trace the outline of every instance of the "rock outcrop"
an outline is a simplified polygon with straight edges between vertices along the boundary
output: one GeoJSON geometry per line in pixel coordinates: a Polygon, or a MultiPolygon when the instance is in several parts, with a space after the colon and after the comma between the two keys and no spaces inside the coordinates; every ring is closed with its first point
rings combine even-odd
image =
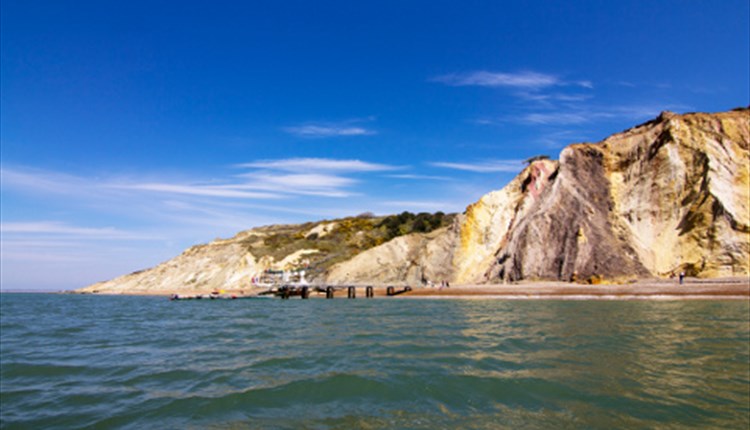
{"type": "Polygon", "coordinates": [[[656,120],[604,140],[600,145],[609,182],[615,231],[630,243],[644,266],[653,274],[661,276],[683,269],[687,274],[707,277],[748,274],[750,240],[750,110],[742,109],[724,113],[679,115],[664,113],[656,120]]]}
{"type": "Polygon", "coordinates": [[[193,246],[178,256],[155,267],[126,275],[107,281],[95,284],[77,291],[84,292],[95,292],[115,294],[149,294],[156,293],[166,294],[178,292],[206,293],[217,290],[241,290],[249,287],[249,281],[258,271],[258,265],[254,257],[247,252],[240,237],[227,240],[218,240],[209,244],[193,246]]]}
{"type": "MultiPolygon", "coordinates": [[[[699,113],[681,115],[665,112],[654,120],[612,136],[599,143],[570,145],[561,152],[559,161],[535,160],[502,190],[489,193],[459,216],[451,227],[430,241],[401,241],[402,246],[412,243],[417,249],[401,249],[401,255],[421,255],[419,259],[411,259],[411,273],[428,274],[445,267],[446,255],[451,255],[449,270],[442,270],[438,278],[460,283],[510,282],[528,279],[596,281],[653,276],[667,276],[683,271],[690,276],[710,277],[747,275],[750,271],[750,111],[746,108],[712,115],[699,113]]],[[[381,265],[378,277],[371,269],[363,272],[363,261],[390,261],[390,245],[374,248],[335,268],[334,274],[348,273],[351,281],[416,282],[416,277],[394,277],[381,265]]],[[[404,264],[403,258],[389,264],[404,264]]]]}
{"type": "MultiPolygon", "coordinates": [[[[535,159],[502,190],[490,192],[453,219],[451,225],[424,233],[410,233],[383,242],[386,229],[382,218],[372,220],[350,219],[300,226],[297,231],[285,225],[283,231],[299,239],[299,247],[267,227],[243,232],[234,238],[192,248],[176,258],[154,268],[88,287],[87,291],[129,292],[222,289],[242,289],[259,270],[310,255],[322,262],[333,262],[314,275],[316,281],[334,283],[414,283],[449,281],[453,283],[489,283],[528,280],[572,280],[593,282],[652,276],[662,277],[683,271],[691,277],[746,276],[750,275],[750,109],[738,109],[716,114],[695,113],[680,115],[664,112],[657,118],[596,143],[574,144],[562,150],[559,160],[535,159]],[[328,247],[316,246],[314,240],[337,240],[345,238],[350,248],[330,259],[328,247]],[[284,243],[292,257],[282,258],[275,243],[284,243]],[[259,249],[276,257],[254,255],[259,249]],[[260,240],[266,246],[247,246],[260,240]],[[314,249],[298,249],[304,243],[314,249]],[[353,232],[366,227],[367,232],[353,232]]],[[[446,221],[440,214],[438,227],[446,221]]]]}

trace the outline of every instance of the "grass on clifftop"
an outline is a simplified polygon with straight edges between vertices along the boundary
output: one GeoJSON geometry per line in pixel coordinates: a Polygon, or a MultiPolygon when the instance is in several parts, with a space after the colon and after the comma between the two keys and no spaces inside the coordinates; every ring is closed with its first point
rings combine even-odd
{"type": "Polygon", "coordinates": [[[370,214],[363,214],[358,216],[328,221],[312,222],[295,225],[270,226],[257,229],[259,234],[252,234],[243,241],[248,251],[257,258],[269,256],[278,262],[288,255],[300,250],[318,250],[318,253],[309,254],[306,258],[311,263],[308,271],[312,277],[322,273],[335,264],[350,259],[361,252],[384,243],[396,237],[412,233],[426,233],[452,224],[455,215],[438,212],[433,214],[427,213],[414,214],[409,212],[404,212],[400,214],[382,217],[376,217],[370,214]],[[322,225],[333,225],[328,232],[315,233],[310,230],[322,225]]]}

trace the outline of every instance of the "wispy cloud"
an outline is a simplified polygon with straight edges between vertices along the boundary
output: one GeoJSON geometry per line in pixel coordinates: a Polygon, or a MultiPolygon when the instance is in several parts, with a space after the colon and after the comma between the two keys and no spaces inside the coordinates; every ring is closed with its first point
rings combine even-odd
{"type": "Polygon", "coordinates": [[[129,200],[147,201],[147,195],[202,198],[218,200],[275,200],[307,195],[337,198],[349,197],[356,194],[350,189],[361,182],[351,175],[398,170],[404,167],[349,159],[309,158],[289,158],[287,159],[262,160],[240,164],[233,167],[254,170],[246,173],[228,172],[227,176],[214,178],[209,181],[189,181],[160,177],[151,175],[150,180],[141,180],[131,177],[121,178],[107,177],[91,178],[49,171],[19,168],[1,167],[3,189],[12,189],[49,195],[57,194],[79,199],[97,201],[105,205],[104,201],[129,200]]]}
{"type": "Polygon", "coordinates": [[[418,180],[431,180],[446,181],[452,179],[444,176],[422,175],[418,174],[394,174],[392,175],[386,175],[386,177],[391,178],[397,179],[418,180]]]}
{"type": "Polygon", "coordinates": [[[302,137],[319,138],[345,136],[364,136],[377,134],[375,131],[361,127],[355,127],[347,126],[343,127],[337,126],[313,125],[303,125],[299,126],[287,127],[283,129],[288,133],[302,137]]]}
{"type": "Polygon", "coordinates": [[[372,121],[374,117],[352,119],[339,122],[308,122],[283,128],[284,132],[303,138],[319,138],[342,137],[365,136],[374,135],[378,132],[361,124],[372,121]]]}
{"type": "Polygon", "coordinates": [[[348,174],[377,172],[398,170],[404,167],[368,162],[352,159],[304,158],[290,158],[286,159],[262,160],[240,164],[235,167],[243,168],[260,169],[257,171],[236,175],[245,181],[233,189],[269,191],[290,194],[315,195],[329,197],[347,197],[353,194],[347,189],[357,184],[359,180],[344,175],[348,174]]]}
{"type": "Polygon", "coordinates": [[[63,222],[55,221],[28,221],[26,222],[4,222],[0,224],[0,230],[3,234],[44,235],[51,235],[71,237],[78,239],[95,239],[110,240],[114,239],[125,240],[157,240],[153,236],[129,232],[110,227],[98,228],[74,226],[63,222]]]}
{"type": "MultiPolygon", "coordinates": [[[[493,118],[485,116],[471,120],[478,125],[496,125],[504,123],[512,123],[546,127],[543,132],[548,133],[550,127],[561,126],[579,126],[596,122],[616,119],[639,120],[655,117],[663,110],[688,110],[688,106],[672,104],[656,104],[650,103],[615,106],[591,102],[594,97],[594,83],[589,80],[564,78],[556,74],[533,71],[511,72],[478,70],[439,76],[431,80],[453,86],[473,86],[509,89],[509,95],[519,100],[520,113],[493,118]]],[[[610,85],[636,87],[633,82],[619,81],[610,85]]]]}
{"type": "Polygon", "coordinates": [[[360,160],[344,159],[310,158],[287,158],[289,159],[262,160],[240,164],[236,167],[269,169],[289,171],[328,171],[351,172],[369,172],[394,170],[400,167],[382,164],[366,162],[360,160]]]}
{"type": "Polygon", "coordinates": [[[239,176],[248,180],[245,183],[232,186],[235,189],[249,189],[270,191],[287,194],[310,195],[330,197],[347,197],[352,194],[344,190],[358,182],[354,179],[337,175],[314,173],[288,174],[269,173],[265,174],[261,173],[248,173],[239,176]]]}
{"type": "Polygon", "coordinates": [[[593,94],[573,93],[568,94],[564,93],[545,93],[530,91],[524,91],[520,92],[516,92],[515,95],[523,100],[546,103],[559,102],[582,102],[593,98],[593,94]]]}
{"type": "Polygon", "coordinates": [[[216,185],[169,183],[139,183],[111,184],[106,186],[117,189],[143,191],[173,196],[183,195],[225,199],[262,200],[284,199],[296,195],[307,195],[343,198],[352,194],[344,189],[353,185],[358,181],[343,176],[311,173],[295,174],[272,172],[264,173],[248,173],[236,175],[234,180],[228,180],[216,185]]]}
{"type": "MultiPolygon", "coordinates": [[[[168,175],[141,172],[128,175],[92,177],[24,167],[2,166],[2,188],[4,204],[7,196],[42,199],[50,207],[61,206],[65,213],[75,210],[83,212],[116,213],[119,219],[151,224],[161,222],[173,229],[188,229],[188,234],[181,232],[177,234],[188,237],[203,237],[199,234],[225,234],[259,225],[300,220],[302,215],[331,217],[344,214],[354,204],[351,198],[356,197],[356,202],[368,201],[371,190],[368,175],[379,172],[392,172],[402,167],[351,159],[307,158],[290,158],[249,162],[204,178],[185,172],[168,175]],[[284,202],[276,206],[270,206],[262,202],[284,202]],[[333,200],[343,202],[331,207],[333,200]],[[190,176],[196,177],[194,181],[184,180],[190,176]],[[237,173],[236,168],[246,169],[237,173]]],[[[129,237],[129,233],[106,228],[90,229],[55,222],[33,223],[3,224],[3,241],[7,234],[24,235],[73,235],[116,239],[129,237]]]]}
{"type": "Polygon", "coordinates": [[[347,189],[360,182],[345,174],[366,173],[397,170],[404,167],[369,162],[353,159],[307,158],[290,158],[286,159],[262,160],[240,164],[235,167],[257,169],[261,170],[237,175],[246,181],[241,188],[273,191],[291,194],[315,195],[329,197],[347,197],[353,194],[347,189]]]}
{"type": "MultiPolygon", "coordinates": [[[[536,126],[542,136],[537,141],[544,140],[545,146],[552,146],[550,136],[559,130],[554,129],[563,126],[568,129],[597,121],[623,117],[640,118],[645,111],[639,107],[631,108],[596,107],[590,103],[594,97],[594,82],[584,79],[574,79],[557,74],[534,71],[515,72],[472,71],[441,76],[433,80],[452,86],[474,86],[507,89],[509,96],[517,99],[517,107],[514,113],[494,117],[486,115],[470,120],[477,125],[503,125],[509,123],[536,126]]],[[[453,163],[444,163],[440,166],[475,172],[518,171],[517,166],[507,165],[453,163]]],[[[553,140],[558,141],[560,136],[556,136],[553,140]]]]}
{"type": "Polygon", "coordinates": [[[193,184],[157,183],[131,183],[127,184],[110,184],[105,186],[117,189],[146,191],[176,195],[182,194],[187,195],[224,198],[259,199],[275,199],[281,197],[276,194],[268,193],[245,191],[238,189],[239,185],[215,185],[209,186],[205,185],[193,184]]]}
{"type": "Polygon", "coordinates": [[[470,72],[449,74],[436,77],[434,81],[453,86],[472,86],[495,87],[532,88],[537,89],[557,85],[560,83],[559,79],[553,75],[535,72],[506,73],[502,72],[476,71],[470,72]]]}
{"type": "Polygon", "coordinates": [[[505,72],[494,72],[482,70],[460,73],[447,74],[433,78],[433,81],[440,82],[452,86],[469,86],[492,87],[500,87],[533,90],[538,90],[550,87],[559,86],[576,86],[586,88],[593,88],[592,82],[584,80],[582,81],[567,81],[563,80],[556,75],[531,71],[525,71],[513,73],[505,72]]]}
{"type": "MultiPolygon", "coordinates": [[[[594,118],[594,114],[590,112],[549,112],[541,113],[537,112],[527,114],[520,117],[521,122],[532,124],[545,124],[543,125],[556,124],[568,125],[573,124],[582,124],[590,121],[594,118]]],[[[601,112],[596,116],[601,118],[601,112]]]]}
{"type": "Polygon", "coordinates": [[[668,104],[659,106],[651,105],[595,106],[576,105],[563,107],[553,111],[536,112],[505,118],[505,121],[518,122],[535,125],[578,125],[601,120],[620,118],[632,120],[640,120],[655,117],[663,110],[680,110],[688,108],[683,105],[668,104]]]}
{"type": "Polygon", "coordinates": [[[481,173],[488,173],[503,172],[516,173],[521,171],[524,166],[522,160],[493,160],[474,163],[439,162],[433,162],[428,164],[436,167],[481,173]]]}
{"type": "Polygon", "coordinates": [[[34,169],[25,169],[9,168],[5,166],[0,167],[0,182],[3,187],[10,187],[36,191],[53,194],[73,194],[80,195],[88,192],[92,186],[92,182],[78,176],[57,172],[34,169]]]}

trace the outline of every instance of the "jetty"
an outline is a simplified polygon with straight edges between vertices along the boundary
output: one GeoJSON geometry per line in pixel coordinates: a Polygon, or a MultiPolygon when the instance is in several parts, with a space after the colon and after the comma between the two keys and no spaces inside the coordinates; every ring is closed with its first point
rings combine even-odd
{"type": "Polygon", "coordinates": [[[350,299],[363,298],[369,299],[377,296],[382,297],[390,297],[412,292],[413,288],[409,286],[398,287],[392,286],[377,289],[373,286],[357,286],[351,285],[347,286],[335,285],[290,285],[286,284],[270,287],[263,291],[252,295],[238,294],[231,294],[215,291],[209,294],[170,294],[169,299],[173,301],[182,300],[230,300],[258,298],[273,298],[288,299],[297,297],[303,299],[318,298],[333,299],[338,297],[350,299]]]}
{"type": "MultiPolygon", "coordinates": [[[[360,292],[360,297],[371,298],[375,298],[375,288],[372,286],[336,286],[332,285],[324,286],[306,286],[283,285],[276,288],[271,288],[263,292],[258,295],[279,297],[283,299],[288,299],[294,297],[299,297],[302,299],[309,299],[313,293],[317,296],[325,296],[326,299],[332,299],[336,297],[337,292],[346,292],[347,299],[356,299],[358,289],[360,292]],[[362,296],[362,290],[365,290],[362,296]]],[[[412,291],[412,287],[406,286],[398,290],[393,286],[388,286],[385,292],[385,296],[394,296],[412,291]]]]}

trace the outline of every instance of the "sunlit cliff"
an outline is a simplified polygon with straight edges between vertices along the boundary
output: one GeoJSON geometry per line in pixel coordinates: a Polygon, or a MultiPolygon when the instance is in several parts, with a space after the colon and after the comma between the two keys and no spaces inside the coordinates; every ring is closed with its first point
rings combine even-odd
{"type": "Polygon", "coordinates": [[[664,112],[657,118],[596,143],[572,144],[561,151],[558,161],[535,156],[525,169],[501,190],[490,192],[457,216],[432,215],[377,217],[358,217],[292,226],[273,226],[244,231],[233,238],[191,248],[179,256],[156,267],[88,287],[85,291],[116,292],[168,292],[173,290],[240,289],[249,287],[250,280],[268,269],[281,270],[305,266],[308,270],[308,281],[332,283],[417,283],[448,281],[455,283],[493,283],[526,280],[604,281],[646,277],[662,277],[681,272],[697,277],[746,276],[750,273],[750,109],[737,109],[716,114],[694,113],[680,115],[664,112]]]}

